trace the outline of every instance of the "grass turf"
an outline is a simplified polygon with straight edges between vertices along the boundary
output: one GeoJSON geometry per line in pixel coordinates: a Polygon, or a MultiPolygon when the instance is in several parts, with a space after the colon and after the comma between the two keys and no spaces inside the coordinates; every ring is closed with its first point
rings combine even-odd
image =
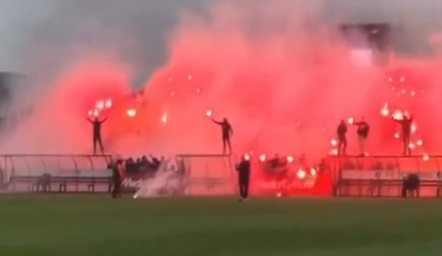
{"type": "Polygon", "coordinates": [[[280,255],[325,255],[329,256],[362,255],[440,255],[442,245],[442,202],[435,200],[410,200],[322,199],[279,199],[275,198],[253,199],[243,205],[232,198],[199,198],[123,199],[115,200],[102,196],[5,196],[0,198],[0,255],[31,255],[35,256],[68,255],[82,256],[143,255],[172,255],[176,256],[189,255],[237,255],[241,256],[280,255]]]}

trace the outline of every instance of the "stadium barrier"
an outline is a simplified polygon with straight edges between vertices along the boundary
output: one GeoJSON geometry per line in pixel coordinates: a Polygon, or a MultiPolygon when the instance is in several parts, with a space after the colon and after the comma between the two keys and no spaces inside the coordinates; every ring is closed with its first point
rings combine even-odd
{"type": "Polygon", "coordinates": [[[14,192],[57,192],[61,193],[74,192],[87,192],[91,193],[102,192],[107,192],[111,189],[112,171],[109,166],[113,158],[109,155],[61,155],[63,154],[39,155],[12,154],[10,155],[0,155],[0,169],[2,174],[3,186],[7,191],[14,192]],[[58,188],[54,190],[54,186],[58,188]]]}
{"type": "Polygon", "coordinates": [[[184,174],[184,180],[185,194],[190,195],[224,195],[233,194],[236,190],[236,182],[234,184],[235,156],[215,154],[198,155],[196,154],[184,154],[176,156],[176,161],[180,164],[184,174]]]}
{"type": "Polygon", "coordinates": [[[442,172],[440,168],[440,161],[442,161],[442,156],[411,156],[407,157],[395,156],[380,156],[358,157],[346,156],[344,157],[331,157],[330,161],[333,175],[334,191],[335,196],[381,197],[400,197],[404,178],[411,174],[417,174],[420,180],[420,186],[418,195],[422,197],[440,197],[442,185],[442,172]]]}

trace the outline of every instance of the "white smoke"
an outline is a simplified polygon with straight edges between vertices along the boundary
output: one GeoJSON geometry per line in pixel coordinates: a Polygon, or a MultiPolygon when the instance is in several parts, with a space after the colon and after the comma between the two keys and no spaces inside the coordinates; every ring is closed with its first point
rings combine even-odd
{"type": "Polygon", "coordinates": [[[138,191],[135,193],[134,198],[139,198],[156,197],[161,196],[167,194],[171,191],[180,189],[181,181],[177,176],[178,169],[176,163],[171,159],[168,160],[164,160],[159,167],[158,170],[153,178],[144,180],[140,182],[138,191]]]}

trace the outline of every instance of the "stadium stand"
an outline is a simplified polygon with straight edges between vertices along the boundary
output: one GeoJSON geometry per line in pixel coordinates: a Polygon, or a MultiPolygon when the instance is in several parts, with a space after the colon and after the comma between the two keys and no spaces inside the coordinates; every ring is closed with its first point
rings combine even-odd
{"type": "Polygon", "coordinates": [[[0,157],[0,163],[4,172],[6,172],[6,179],[8,187],[12,192],[56,192],[60,193],[75,192],[87,192],[91,193],[98,192],[106,192],[110,191],[112,182],[112,171],[109,165],[112,161],[111,155],[103,155],[99,156],[91,155],[4,155],[0,157]],[[58,188],[54,191],[54,186],[58,188]]]}

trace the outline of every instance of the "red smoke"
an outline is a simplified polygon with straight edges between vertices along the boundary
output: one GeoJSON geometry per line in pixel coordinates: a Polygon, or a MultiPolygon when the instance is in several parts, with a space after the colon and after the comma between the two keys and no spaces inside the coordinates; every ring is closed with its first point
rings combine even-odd
{"type": "MultiPolygon", "coordinates": [[[[330,141],[335,137],[336,127],[341,119],[365,117],[372,127],[368,148],[371,154],[400,153],[400,142],[394,140],[394,124],[379,115],[385,103],[390,85],[385,70],[374,67],[362,68],[355,65],[350,59],[350,50],[333,27],[321,20],[318,9],[271,1],[273,3],[230,4],[214,7],[209,18],[187,13],[183,15],[170,41],[169,58],[166,65],[158,69],[146,83],[142,103],[123,100],[118,110],[108,112],[110,122],[104,125],[105,144],[111,152],[208,153],[221,153],[221,135],[219,127],[213,124],[206,114],[209,109],[215,119],[229,118],[234,130],[233,147],[237,154],[253,151],[256,155],[264,154],[299,155],[305,152],[308,157],[316,158],[328,154],[331,149],[330,141]],[[127,117],[126,110],[136,107],[138,112],[134,118],[127,117]],[[391,139],[385,140],[385,126],[391,127],[388,132],[391,139]]],[[[91,149],[90,127],[84,120],[86,113],[99,100],[109,97],[118,98],[128,94],[130,73],[125,67],[112,62],[97,62],[86,59],[59,75],[53,90],[44,100],[36,115],[15,134],[22,138],[25,130],[28,144],[18,143],[18,150],[38,152],[47,151],[83,152],[91,149]]],[[[441,115],[437,108],[440,101],[441,64],[438,60],[410,61],[399,64],[407,67],[407,74],[416,74],[413,86],[425,86],[426,93],[419,96],[419,102],[408,106],[418,121],[426,147],[425,151],[436,152],[441,139],[431,141],[430,137],[437,134],[441,115]]],[[[348,153],[358,153],[355,131],[350,129],[348,153]]]]}

